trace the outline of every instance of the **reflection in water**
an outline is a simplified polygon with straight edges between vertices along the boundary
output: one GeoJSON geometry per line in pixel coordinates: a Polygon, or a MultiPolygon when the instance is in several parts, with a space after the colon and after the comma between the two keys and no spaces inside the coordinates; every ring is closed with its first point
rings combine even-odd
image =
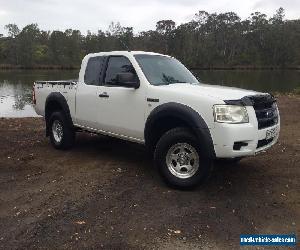
{"type": "MultiPolygon", "coordinates": [[[[0,71],[0,117],[30,117],[37,116],[32,106],[32,85],[35,80],[55,80],[74,79],[78,77],[78,71],[55,71],[57,70],[41,71],[19,70],[17,71],[0,71]]],[[[200,82],[204,83],[237,87],[259,91],[266,92],[289,92],[300,86],[300,71],[285,70],[271,71],[267,70],[263,71],[239,70],[201,70],[192,72],[199,78],[200,82]]]]}
{"type": "Polygon", "coordinates": [[[37,115],[34,110],[30,103],[31,102],[27,103],[23,101],[22,102],[22,97],[18,96],[4,96],[0,97],[0,117],[36,117],[37,115]],[[16,99],[21,100],[20,102],[16,102],[16,99]]]}
{"type": "Polygon", "coordinates": [[[31,104],[31,89],[26,87],[22,82],[17,82],[13,83],[7,80],[2,80],[0,83],[0,117],[17,117],[38,116],[33,109],[31,104]]]}
{"type": "Polygon", "coordinates": [[[77,71],[36,71],[21,70],[17,71],[0,71],[0,117],[36,117],[37,115],[32,106],[32,88],[34,80],[50,80],[71,79],[76,78],[78,73],[77,71]]]}

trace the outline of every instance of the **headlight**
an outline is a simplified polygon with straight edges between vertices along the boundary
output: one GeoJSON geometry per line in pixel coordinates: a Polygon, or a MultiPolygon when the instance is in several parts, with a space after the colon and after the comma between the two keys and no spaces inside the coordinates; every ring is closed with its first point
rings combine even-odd
{"type": "Polygon", "coordinates": [[[230,105],[215,105],[214,108],[214,117],[216,122],[225,123],[248,123],[249,121],[249,119],[246,108],[244,106],[230,105]]]}

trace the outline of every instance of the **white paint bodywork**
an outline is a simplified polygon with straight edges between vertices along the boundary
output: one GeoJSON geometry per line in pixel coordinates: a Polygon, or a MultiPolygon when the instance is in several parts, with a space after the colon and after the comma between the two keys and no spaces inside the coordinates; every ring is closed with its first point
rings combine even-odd
{"type": "MultiPolygon", "coordinates": [[[[265,138],[267,129],[258,130],[257,121],[253,107],[247,106],[249,119],[249,123],[239,124],[232,124],[218,123],[214,121],[213,110],[213,106],[217,104],[224,104],[224,100],[235,100],[250,95],[263,94],[263,93],[235,88],[211,85],[199,84],[199,85],[183,83],[157,86],[151,85],[146,78],[134,57],[135,54],[149,54],[158,55],[155,53],[135,51],[131,52],[123,51],[117,51],[113,52],[105,52],[90,54],[84,57],[82,63],[78,81],[76,85],[63,86],[47,84],[41,85],[36,82],[35,87],[36,102],[35,109],[38,114],[44,116],[45,101],[48,95],[52,92],[61,92],[67,100],[74,125],[88,130],[105,134],[140,143],[144,143],[144,129],[147,118],[153,109],[159,105],[171,102],[179,103],[188,106],[200,114],[208,126],[213,141],[215,152],[217,157],[221,157],[228,158],[253,155],[258,152],[256,149],[257,141],[265,138]],[[84,76],[88,58],[96,56],[108,56],[115,55],[124,56],[128,58],[135,69],[140,81],[140,87],[136,89],[121,87],[98,86],[86,85],[84,82],[84,76]],[[248,146],[239,151],[232,150],[234,141],[249,141],[248,146]],[[106,92],[110,98],[99,98],[99,94],[106,92]],[[147,102],[147,98],[152,98],[159,99],[159,102],[147,102]]],[[[278,136],[272,143],[259,150],[264,150],[270,147],[277,141],[278,136]]],[[[280,128],[280,122],[274,126],[280,128]]]]}

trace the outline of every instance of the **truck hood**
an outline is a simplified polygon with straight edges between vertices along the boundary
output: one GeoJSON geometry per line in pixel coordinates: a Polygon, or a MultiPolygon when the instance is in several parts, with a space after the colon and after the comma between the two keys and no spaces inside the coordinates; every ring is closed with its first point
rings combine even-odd
{"type": "Polygon", "coordinates": [[[179,83],[177,84],[164,85],[160,87],[170,88],[169,89],[169,90],[179,92],[183,94],[191,95],[208,96],[219,99],[220,100],[235,100],[240,99],[243,97],[251,95],[266,94],[266,93],[257,92],[255,91],[242,89],[238,88],[221,86],[216,85],[200,84],[191,84],[179,83]]]}

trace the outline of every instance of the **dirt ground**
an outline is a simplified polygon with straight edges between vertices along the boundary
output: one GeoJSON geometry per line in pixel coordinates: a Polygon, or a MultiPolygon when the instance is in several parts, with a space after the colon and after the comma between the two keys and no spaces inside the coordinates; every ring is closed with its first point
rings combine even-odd
{"type": "Polygon", "coordinates": [[[284,234],[295,233],[300,236],[300,96],[283,96],[278,98],[282,125],[279,143],[267,152],[241,161],[239,165],[216,165],[212,176],[207,184],[191,191],[180,191],[171,189],[164,184],[144,150],[141,146],[105,137],[80,133],[77,137],[76,146],[70,151],[60,151],[53,149],[48,140],[44,135],[44,124],[41,118],[0,119],[0,249],[34,249],[38,248],[53,249],[70,249],[74,248],[105,249],[239,249],[239,234],[284,234]]]}

